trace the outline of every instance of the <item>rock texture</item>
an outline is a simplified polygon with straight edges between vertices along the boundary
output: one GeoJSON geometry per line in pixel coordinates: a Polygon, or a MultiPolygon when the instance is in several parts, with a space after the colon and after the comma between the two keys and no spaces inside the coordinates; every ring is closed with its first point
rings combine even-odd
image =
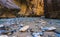
{"type": "Polygon", "coordinates": [[[60,3],[59,5],[60,0],[45,0],[44,3],[44,8],[45,12],[44,10],[45,16],[45,17],[50,18],[59,18],[60,20],[60,3]]]}
{"type": "Polygon", "coordinates": [[[39,16],[44,15],[44,10],[43,9],[44,5],[43,0],[15,0],[15,3],[21,7],[21,11],[17,14],[19,14],[23,16],[39,16]]]}
{"type": "Polygon", "coordinates": [[[0,17],[10,17],[11,15],[11,18],[13,14],[14,16],[13,17],[18,15],[18,13],[20,10],[20,8],[12,1],[14,0],[0,0],[0,17]]]}
{"type": "Polygon", "coordinates": [[[44,10],[43,11],[44,3],[43,3],[43,0],[0,0],[0,3],[2,7],[0,8],[0,17],[8,17],[8,18],[11,18],[11,17],[20,17],[20,16],[41,16],[44,15],[44,10]],[[18,10],[21,9],[21,11],[18,10]],[[13,9],[13,10],[10,10],[13,9]],[[19,5],[17,6],[17,5],[19,5]],[[18,7],[18,6],[20,6],[18,7]],[[2,8],[3,7],[3,8],[2,8]],[[20,8],[19,7],[20,7],[20,8]],[[15,9],[16,9],[16,10],[15,9]],[[3,10],[4,10],[4,11],[3,10]],[[8,16],[9,15],[9,16],[8,16]]]}

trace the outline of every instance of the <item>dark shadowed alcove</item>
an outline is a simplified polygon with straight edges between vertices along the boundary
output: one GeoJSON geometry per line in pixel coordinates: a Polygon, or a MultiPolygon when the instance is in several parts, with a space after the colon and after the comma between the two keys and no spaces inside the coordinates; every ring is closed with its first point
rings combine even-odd
{"type": "Polygon", "coordinates": [[[60,20],[60,0],[44,0],[44,9],[45,17],[48,18],[59,18],[60,20]]]}

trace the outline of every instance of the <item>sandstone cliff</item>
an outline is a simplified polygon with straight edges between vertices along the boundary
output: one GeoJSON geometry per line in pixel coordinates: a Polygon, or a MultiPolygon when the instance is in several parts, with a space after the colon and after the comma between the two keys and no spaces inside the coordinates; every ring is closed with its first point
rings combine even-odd
{"type": "MultiPolygon", "coordinates": [[[[19,16],[40,16],[44,15],[44,9],[43,11],[44,5],[44,4],[43,0],[14,0],[14,4],[15,2],[17,6],[18,5],[21,9],[22,10],[18,12],[19,16]]],[[[5,10],[4,13],[4,14],[0,16],[1,17],[16,17],[16,16],[9,12],[7,14],[5,10]],[[8,15],[10,16],[7,16],[8,15]]],[[[0,9],[1,9],[1,8],[0,7],[0,9]]],[[[11,12],[12,12],[12,11],[11,10],[11,12]]]]}

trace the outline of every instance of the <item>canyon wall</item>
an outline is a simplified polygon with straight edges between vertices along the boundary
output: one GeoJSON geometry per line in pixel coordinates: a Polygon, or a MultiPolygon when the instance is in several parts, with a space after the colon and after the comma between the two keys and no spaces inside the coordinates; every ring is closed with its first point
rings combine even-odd
{"type": "MultiPolygon", "coordinates": [[[[44,15],[44,4],[43,0],[14,0],[14,4],[15,2],[17,6],[18,5],[21,9],[18,13],[17,11],[19,17],[22,16],[40,16],[44,15]]],[[[0,17],[17,17],[10,12],[14,12],[12,11],[11,11],[7,13],[6,12],[5,10],[3,14],[3,15],[0,16],[0,17]],[[8,15],[9,15],[10,16],[8,16],[8,15]]],[[[1,9],[1,8],[0,7],[0,9],[1,9]]]]}
{"type": "Polygon", "coordinates": [[[60,0],[45,0],[44,3],[44,13],[46,18],[59,18],[60,20],[60,0]]]}
{"type": "MultiPolygon", "coordinates": [[[[40,16],[44,15],[44,8],[43,10],[44,6],[43,0],[26,0],[26,2],[27,4],[23,4],[19,3],[21,8],[21,11],[18,13],[24,16],[31,16],[29,15],[36,16],[40,16]]],[[[22,2],[24,3],[24,1],[22,2]]],[[[18,0],[18,1],[19,1],[20,0],[18,0]]]]}

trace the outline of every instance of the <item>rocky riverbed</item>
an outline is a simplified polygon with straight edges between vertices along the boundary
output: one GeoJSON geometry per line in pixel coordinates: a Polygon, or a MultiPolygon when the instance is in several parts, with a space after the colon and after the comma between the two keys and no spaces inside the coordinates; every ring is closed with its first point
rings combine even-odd
{"type": "MultiPolygon", "coordinates": [[[[8,37],[60,37],[59,35],[60,35],[59,33],[60,33],[60,27],[59,26],[60,26],[60,20],[59,19],[48,19],[43,17],[20,17],[20,18],[11,18],[11,19],[0,19],[0,24],[2,24],[2,25],[10,27],[11,29],[10,30],[15,30],[15,32],[13,31],[14,33],[11,34],[7,34],[8,37]],[[42,27],[45,28],[48,27],[49,29],[50,27],[55,27],[56,28],[56,30],[47,30],[47,31],[43,31],[43,29],[41,29],[42,27]],[[29,26],[29,27],[27,27],[27,30],[24,31],[19,31],[20,28],[23,28],[24,26],[29,26]],[[39,36],[37,36],[38,33],[40,33],[39,36]],[[20,27],[20,26],[23,26],[23,27],[20,27]],[[35,33],[35,34],[34,33],[35,33]],[[33,34],[34,34],[34,35],[33,34]],[[36,36],[35,36],[36,35],[36,36]]],[[[26,28],[26,27],[25,27],[26,28]]]]}

